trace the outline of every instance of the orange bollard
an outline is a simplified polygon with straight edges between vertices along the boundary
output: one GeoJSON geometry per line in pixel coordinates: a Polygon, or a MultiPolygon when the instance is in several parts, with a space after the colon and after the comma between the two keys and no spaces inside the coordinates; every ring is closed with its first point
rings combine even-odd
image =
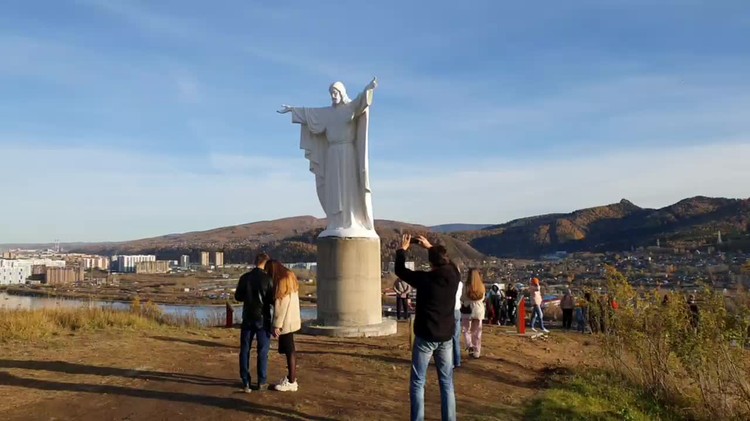
{"type": "Polygon", "coordinates": [[[525,334],[526,330],[525,321],[526,316],[525,313],[525,299],[522,299],[518,305],[517,312],[517,319],[516,323],[517,333],[521,334],[525,334]]]}

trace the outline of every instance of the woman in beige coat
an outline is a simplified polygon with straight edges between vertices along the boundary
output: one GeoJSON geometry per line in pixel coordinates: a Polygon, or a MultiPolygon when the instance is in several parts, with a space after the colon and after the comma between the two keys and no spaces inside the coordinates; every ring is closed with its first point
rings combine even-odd
{"type": "Polygon", "coordinates": [[[297,391],[298,387],[296,375],[296,354],[293,333],[301,329],[301,318],[299,296],[299,285],[296,275],[277,261],[271,260],[266,264],[265,269],[272,278],[274,283],[275,295],[274,315],[273,319],[274,335],[279,341],[278,352],[286,355],[288,370],[288,375],[273,388],[278,391],[297,391]]]}

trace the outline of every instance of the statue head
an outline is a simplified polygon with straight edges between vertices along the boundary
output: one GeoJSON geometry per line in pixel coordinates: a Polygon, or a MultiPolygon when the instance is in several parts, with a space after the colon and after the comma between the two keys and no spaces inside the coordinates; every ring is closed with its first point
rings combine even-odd
{"type": "Polygon", "coordinates": [[[330,96],[331,94],[332,105],[336,106],[343,103],[344,104],[348,103],[351,101],[347,95],[345,86],[342,82],[338,81],[330,85],[329,90],[330,96]]]}

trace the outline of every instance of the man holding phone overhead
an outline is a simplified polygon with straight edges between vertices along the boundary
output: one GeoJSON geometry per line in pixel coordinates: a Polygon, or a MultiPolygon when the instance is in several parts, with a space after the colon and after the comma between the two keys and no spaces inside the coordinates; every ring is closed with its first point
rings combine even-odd
{"type": "Polygon", "coordinates": [[[410,382],[411,420],[424,420],[424,389],[429,361],[434,356],[438,372],[441,397],[441,406],[442,420],[456,420],[455,397],[453,383],[453,337],[455,326],[454,311],[456,292],[461,278],[457,268],[448,257],[446,248],[441,245],[432,246],[424,236],[411,237],[407,234],[402,237],[400,248],[396,251],[395,272],[398,277],[416,289],[417,293],[414,327],[415,338],[412,353],[412,366],[410,382]],[[405,267],[406,253],[412,243],[427,249],[431,271],[413,271],[405,267]]]}

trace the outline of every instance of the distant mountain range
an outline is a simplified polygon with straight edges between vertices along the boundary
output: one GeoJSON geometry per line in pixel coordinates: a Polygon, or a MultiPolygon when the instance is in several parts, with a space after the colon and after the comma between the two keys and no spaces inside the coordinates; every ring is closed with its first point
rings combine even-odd
{"type": "Polygon", "coordinates": [[[481,230],[453,233],[456,238],[466,242],[479,251],[488,255],[507,257],[533,257],[556,251],[612,251],[629,250],[634,247],[656,245],[657,239],[664,245],[695,247],[718,243],[718,232],[722,232],[723,240],[722,248],[730,246],[750,248],[750,199],[709,198],[700,196],[683,200],[673,205],[658,209],[641,208],[624,199],[615,204],[579,210],[566,214],[552,214],[519,219],[504,224],[487,227],[481,230]]]}
{"type": "MultiPolygon", "coordinates": [[[[316,261],[315,239],[325,227],[325,220],[309,216],[294,217],[219,228],[206,231],[177,234],[124,242],[87,244],[72,250],[76,251],[108,255],[119,254],[156,254],[158,258],[177,260],[181,254],[189,254],[194,261],[199,257],[201,251],[224,250],[226,262],[250,262],[255,254],[260,251],[265,251],[273,257],[287,262],[298,261],[316,261]]],[[[462,241],[447,235],[433,232],[425,226],[386,220],[375,220],[375,228],[381,240],[382,260],[390,261],[402,233],[429,235],[447,247],[452,256],[458,259],[472,261],[481,259],[485,256],[462,241]]],[[[416,254],[421,262],[426,256],[425,252],[416,254]]]]}
{"type": "MultiPolygon", "coordinates": [[[[475,261],[488,256],[533,258],[546,253],[558,251],[617,251],[656,244],[657,238],[664,244],[693,247],[716,243],[718,230],[723,234],[723,247],[732,246],[750,249],[750,199],[709,198],[700,196],[683,200],[675,204],[659,209],[642,208],[624,199],[618,203],[579,210],[565,214],[550,214],[519,219],[498,225],[448,224],[431,227],[386,220],[375,220],[376,230],[380,236],[383,259],[389,261],[401,233],[424,234],[447,246],[451,255],[460,260],[475,261]]],[[[301,216],[269,221],[264,221],[197,232],[193,232],[122,242],[62,244],[66,250],[103,254],[155,254],[161,259],[178,259],[183,253],[195,260],[201,251],[224,250],[226,262],[249,262],[257,251],[263,250],[284,261],[314,261],[316,255],[315,238],[324,229],[325,221],[311,216],[301,216]]],[[[417,255],[419,261],[425,258],[422,254],[417,255]]],[[[12,245],[19,247],[29,247],[29,245],[12,245]]],[[[0,245],[1,249],[11,245],[0,245]]]]}

